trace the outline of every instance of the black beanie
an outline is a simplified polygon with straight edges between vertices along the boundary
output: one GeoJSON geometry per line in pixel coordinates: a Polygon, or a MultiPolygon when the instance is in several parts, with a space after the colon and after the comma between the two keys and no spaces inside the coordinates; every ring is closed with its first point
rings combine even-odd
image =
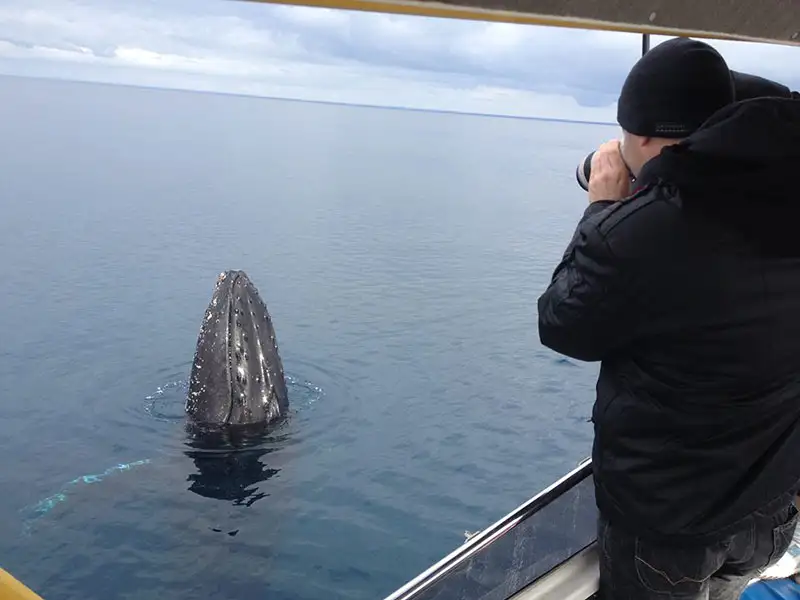
{"type": "Polygon", "coordinates": [[[641,57],[631,70],[624,83],[618,103],[617,119],[620,126],[629,133],[642,136],[669,138],[683,138],[692,133],[716,111],[734,101],[734,89],[731,74],[722,56],[709,44],[686,38],[675,38],[655,46],[641,57]]]}

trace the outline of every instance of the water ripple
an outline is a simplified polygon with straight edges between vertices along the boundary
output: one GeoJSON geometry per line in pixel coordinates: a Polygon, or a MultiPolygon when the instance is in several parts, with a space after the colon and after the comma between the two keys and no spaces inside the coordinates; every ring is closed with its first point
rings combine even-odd
{"type": "MultiPolygon", "coordinates": [[[[155,391],[145,397],[144,411],[155,420],[167,422],[183,421],[185,417],[185,402],[189,387],[189,379],[179,379],[169,381],[157,387],[155,391]]],[[[325,395],[324,390],[319,386],[307,380],[286,373],[285,377],[291,405],[294,411],[299,411],[310,407],[325,395]]]]}

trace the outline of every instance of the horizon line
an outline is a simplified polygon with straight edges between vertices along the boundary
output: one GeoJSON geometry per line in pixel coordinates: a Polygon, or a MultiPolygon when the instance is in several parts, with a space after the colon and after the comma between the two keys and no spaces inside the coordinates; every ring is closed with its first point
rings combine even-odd
{"type": "Polygon", "coordinates": [[[105,81],[68,77],[18,74],[14,73],[0,73],[0,77],[12,79],[23,79],[115,87],[174,92],[182,92],[246,98],[336,106],[343,106],[384,110],[392,110],[446,114],[491,118],[511,119],[569,123],[588,125],[617,126],[616,122],[610,122],[552,117],[521,115],[468,111],[453,109],[441,109],[396,105],[387,105],[339,101],[267,95],[252,93],[215,90],[193,89],[189,88],[105,81]]]}

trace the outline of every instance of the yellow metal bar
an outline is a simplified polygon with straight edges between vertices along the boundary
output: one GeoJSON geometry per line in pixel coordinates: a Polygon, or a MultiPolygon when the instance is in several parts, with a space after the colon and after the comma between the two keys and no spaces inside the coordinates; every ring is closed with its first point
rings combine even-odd
{"type": "Polygon", "coordinates": [[[303,6],[457,19],[512,23],[672,36],[679,36],[761,42],[800,46],[800,1],[796,0],[228,0],[303,6]]]}
{"type": "Polygon", "coordinates": [[[0,568],[0,600],[42,600],[42,598],[16,579],[6,571],[0,568]]]}

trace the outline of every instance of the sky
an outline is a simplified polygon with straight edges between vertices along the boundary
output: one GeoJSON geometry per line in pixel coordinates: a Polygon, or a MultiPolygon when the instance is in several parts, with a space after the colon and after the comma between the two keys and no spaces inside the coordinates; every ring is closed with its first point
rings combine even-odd
{"type": "MultiPolygon", "coordinates": [[[[641,40],[634,34],[394,15],[223,0],[0,0],[0,74],[19,75],[374,105],[591,121],[615,122],[617,94],[627,72],[639,57],[641,40]]],[[[800,91],[800,48],[740,42],[709,41],[723,54],[731,68],[770,77],[800,91]]],[[[667,38],[653,37],[653,45],[667,38]]]]}

